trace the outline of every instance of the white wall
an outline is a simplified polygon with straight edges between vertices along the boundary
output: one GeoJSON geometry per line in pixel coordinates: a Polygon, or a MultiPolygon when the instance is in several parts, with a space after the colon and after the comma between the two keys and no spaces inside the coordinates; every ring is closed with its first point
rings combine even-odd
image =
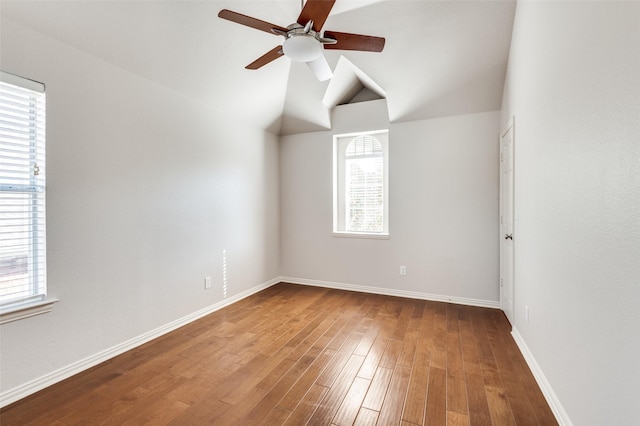
{"type": "Polygon", "coordinates": [[[349,105],[345,111],[338,107],[333,118],[333,131],[284,136],[280,141],[281,229],[282,275],[304,283],[310,281],[348,286],[363,286],[370,290],[442,299],[452,298],[458,301],[495,306],[498,300],[498,158],[499,112],[493,112],[395,124],[389,126],[389,144],[390,238],[386,240],[340,238],[332,237],[332,134],[384,128],[387,124],[368,103],[349,105]],[[399,265],[407,266],[407,276],[399,276],[399,265]]]}
{"type": "Polygon", "coordinates": [[[514,235],[516,272],[515,279],[515,327],[548,383],[563,420],[578,425],[623,425],[640,424],[640,390],[640,178],[640,2],[539,2],[519,1],[517,8],[507,81],[503,100],[502,127],[515,115],[515,209],[519,219],[514,235]],[[524,318],[524,305],[530,308],[530,322],[524,318]]]}
{"type": "Polygon", "coordinates": [[[1,325],[0,394],[221,301],[222,293],[222,250],[227,250],[228,298],[279,276],[278,138],[250,125],[250,117],[236,118],[223,116],[188,98],[3,19],[1,30],[1,69],[46,83],[47,100],[47,170],[48,282],[50,295],[60,299],[51,313],[1,325]],[[204,276],[213,276],[213,289],[204,291],[204,276]]]}

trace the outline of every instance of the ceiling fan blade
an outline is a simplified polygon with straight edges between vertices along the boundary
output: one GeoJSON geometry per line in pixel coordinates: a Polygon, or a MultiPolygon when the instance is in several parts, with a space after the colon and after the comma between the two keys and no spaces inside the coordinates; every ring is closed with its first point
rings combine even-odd
{"type": "Polygon", "coordinates": [[[330,67],[324,55],[322,55],[314,61],[307,62],[307,64],[313,72],[319,81],[324,81],[330,79],[332,76],[332,72],[330,67]]]}
{"type": "Polygon", "coordinates": [[[246,69],[255,70],[265,65],[282,56],[283,57],[282,46],[276,46],[276,47],[260,57],[250,64],[245,67],[246,69]]]}
{"type": "Polygon", "coordinates": [[[385,44],[385,38],[363,35],[339,32],[331,31],[325,31],[323,37],[337,40],[337,43],[333,44],[324,44],[324,49],[354,50],[363,51],[381,52],[385,44]]]}
{"type": "Polygon", "coordinates": [[[304,26],[310,21],[313,21],[313,31],[319,32],[324,24],[336,0],[307,0],[298,18],[297,23],[304,26]]]}
{"type": "Polygon", "coordinates": [[[286,33],[288,30],[287,28],[254,18],[235,12],[225,9],[224,9],[219,12],[218,17],[243,25],[260,30],[267,32],[271,34],[277,34],[272,31],[272,28],[286,33]]]}

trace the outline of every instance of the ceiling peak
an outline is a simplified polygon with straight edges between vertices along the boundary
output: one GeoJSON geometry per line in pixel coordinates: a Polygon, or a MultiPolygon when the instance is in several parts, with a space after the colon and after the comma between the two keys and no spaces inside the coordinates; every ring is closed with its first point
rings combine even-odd
{"type": "Polygon", "coordinates": [[[386,99],[386,93],[377,83],[345,57],[340,56],[332,78],[325,92],[323,103],[327,108],[331,109],[338,105],[381,99],[386,99]]]}

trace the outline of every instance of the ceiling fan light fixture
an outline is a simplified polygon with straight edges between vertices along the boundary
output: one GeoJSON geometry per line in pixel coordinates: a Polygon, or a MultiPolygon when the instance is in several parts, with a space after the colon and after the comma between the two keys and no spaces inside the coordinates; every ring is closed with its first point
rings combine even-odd
{"type": "Polygon", "coordinates": [[[313,35],[305,34],[299,34],[301,35],[296,35],[286,38],[283,45],[283,53],[292,60],[300,62],[309,62],[318,59],[323,53],[323,49],[322,45],[313,35]]]}

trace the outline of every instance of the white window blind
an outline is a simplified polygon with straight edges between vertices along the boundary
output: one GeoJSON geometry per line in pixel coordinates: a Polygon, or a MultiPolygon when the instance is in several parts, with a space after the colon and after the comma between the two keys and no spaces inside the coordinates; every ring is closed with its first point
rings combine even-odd
{"type": "Polygon", "coordinates": [[[42,84],[6,73],[0,71],[0,307],[43,299],[46,295],[45,195],[45,100],[44,88],[42,84]]]}
{"type": "Polygon", "coordinates": [[[352,140],[347,147],[346,156],[346,175],[345,179],[346,193],[346,227],[345,232],[374,232],[379,233],[383,231],[384,205],[384,180],[383,147],[379,140],[369,135],[362,135],[352,140]]]}

